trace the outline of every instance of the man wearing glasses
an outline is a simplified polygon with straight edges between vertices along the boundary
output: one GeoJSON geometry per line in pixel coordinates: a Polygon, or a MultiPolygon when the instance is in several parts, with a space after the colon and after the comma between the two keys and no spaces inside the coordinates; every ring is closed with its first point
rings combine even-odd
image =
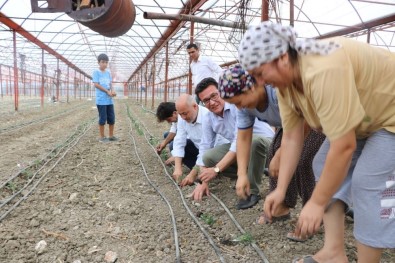
{"type": "MultiPolygon", "coordinates": [[[[205,78],[211,77],[218,81],[220,73],[222,72],[222,68],[214,62],[211,58],[204,56],[200,55],[200,51],[197,45],[192,43],[187,46],[187,51],[191,61],[190,66],[191,71],[192,75],[192,84],[195,89],[200,81],[205,78]]],[[[200,98],[196,97],[197,103],[199,103],[199,99],[200,98]]]]}
{"type": "MultiPolygon", "coordinates": [[[[202,128],[203,128],[202,140],[199,146],[199,153],[202,157],[201,162],[197,161],[196,165],[200,166],[200,173],[198,177],[201,181],[195,189],[192,195],[195,200],[200,200],[205,195],[209,195],[208,183],[219,174],[232,178],[237,178],[236,146],[237,136],[237,127],[236,123],[237,109],[234,105],[226,102],[220,97],[218,89],[218,84],[216,80],[212,78],[204,78],[197,86],[195,92],[209,112],[203,120],[202,128]],[[229,141],[229,143],[214,146],[216,135],[220,135],[229,141]]],[[[250,184],[250,194],[246,200],[240,200],[236,206],[237,209],[246,209],[254,206],[260,200],[259,187],[263,173],[263,169],[266,159],[271,140],[274,135],[274,131],[267,123],[260,121],[256,121],[253,128],[254,133],[251,150],[255,153],[251,155],[248,167],[248,177],[250,184]]],[[[184,178],[184,183],[192,183],[194,178],[184,178]]]]}

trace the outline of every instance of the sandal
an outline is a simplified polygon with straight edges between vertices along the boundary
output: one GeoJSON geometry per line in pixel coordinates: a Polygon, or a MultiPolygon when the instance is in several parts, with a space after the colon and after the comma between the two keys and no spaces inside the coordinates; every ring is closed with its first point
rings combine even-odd
{"type": "Polygon", "coordinates": [[[256,219],[256,223],[260,225],[273,223],[283,221],[289,220],[291,218],[290,213],[290,212],[284,215],[283,215],[276,217],[272,216],[272,219],[270,223],[270,221],[263,211],[260,216],[256,219]]]}
{"type": "Polygon", "coordinates": [[[301,262],[306,263],[320,263],[314,259],[312,255],[306,255],[308,256],[304,256],[301,258],[296,258],[291,262],[294,263],[298,263],[300,259],[301,260],[302,259],[303,261],[301,262]]]}
{"type": "Polygon", "coordinates": [[[312,238],[312,236],[308,236],[305,238],[300,238],[296,236],[295,236],[294,232],[288,232],[286,236],[289,240],[297,242],[304,242],[312,238]]]}

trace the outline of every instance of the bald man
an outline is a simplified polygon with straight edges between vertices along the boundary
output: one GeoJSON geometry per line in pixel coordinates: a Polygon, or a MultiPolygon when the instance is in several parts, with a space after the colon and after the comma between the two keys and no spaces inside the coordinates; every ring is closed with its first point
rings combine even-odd
{"type": "MultiPolygon", "coordinates": [[[[195,146],[198,152],[203,132],[202,127],[203,120],[209,112],[206,108],[198,105],[193,97],[189,94],[182,94],[176,101],[176,109],[178,114],[177,131],[173,144],[172,156],[175,158],[175,168],[173,174],[173,178],[178,182],[182,175],[182,160],[185,155],[185,148],[187,139],[191,140],[195,146]]],[[[191,169],[190,173],[187,175],[186,179],[193,181],[197,178],[197,169],[191,169]]],[[[217,144],[227,143],[228,141],[222,138],[217,138],[217,144]]],[[[196,160],[202,160],[202,156],[198,153],[196,160]]],[[[182,187],[186,183],[181,183],[182,187]]]]}

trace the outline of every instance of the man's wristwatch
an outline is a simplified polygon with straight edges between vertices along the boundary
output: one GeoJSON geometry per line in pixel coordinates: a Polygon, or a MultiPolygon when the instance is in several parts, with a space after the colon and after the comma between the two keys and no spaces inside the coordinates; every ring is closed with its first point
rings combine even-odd
{"type": "Polygon", "coordinates": [[[220,172],[220,168],[217,166],[214,167],[214,173],[215,171],[218,175],[220,172]]]}

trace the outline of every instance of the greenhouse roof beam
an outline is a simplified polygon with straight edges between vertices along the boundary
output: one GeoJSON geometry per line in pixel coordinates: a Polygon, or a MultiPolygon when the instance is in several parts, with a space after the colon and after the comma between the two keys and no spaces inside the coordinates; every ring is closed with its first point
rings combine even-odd
{"type": "Polygon", "coordinates": [[[358,32],[359,31],[366,30],[379,26],[389,23],[394,22],[395,20],[395,14],[392,14],[387,16],[378,18],[373,20],[362,23],[352,26],[339,30],[331,32],[326,34],[321,35],[316,39],[321,39],[333,37],[338,36],[342,36],[358,32]]]}
{"type": "Polygon", "coordinates": [[[62,61],[67,65],[72,68],[89,78],[91,77],[76,66],[61,55],[47,45],[45,44],[28,32],[22,27],[13,21],[1,12],[0,13],[0,22],[7,26],[31,42],[35,44],[41,48],[62,61]]]}
{"type": "MultiPolygon", "coordinates": [[[[157,51],[161,49],[171,38],[174,34],[178,32],[180,28],[186,24],[186,21],[175,21],[168,27],[161,37],[155,44],[151,50],[145,58],[131,75],[128,81],[130,81],[135,74],[149,61],[149,59],[155,55],[157,51]]],[[[185,4],[184,8],[180,9],[179,14],[192,14],[202,6],[207,0],[190,0],[185,4]]]]}

